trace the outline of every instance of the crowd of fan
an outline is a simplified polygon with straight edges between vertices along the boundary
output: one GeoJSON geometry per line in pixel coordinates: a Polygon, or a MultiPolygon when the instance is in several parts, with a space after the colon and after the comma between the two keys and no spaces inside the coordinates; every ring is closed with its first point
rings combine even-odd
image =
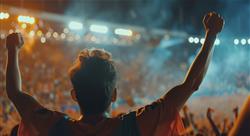
{"type": "MultiPolygon", "coordinates": [[[[76,118],[80,115],[78,106],[71,99],[69,92],[71,85],[68,78],[67,70],[74,58],[74,51],[70,51],[73,53],[67,53],[69,47],[60,48],[60,46],[56,45],[51,46],[45,45],[44,46],[30,45],[24,49],[20,57],[20,67],[22,71],[23,81],[23,89],[40,101],[44,106],[54,110],[65,112],[74,118],[76,118]]],[[[159,77],[152,80],[150,86],[147,86],[139,80],[145,75],[143,72],[137,74],[137,76],[134,76],[134,71],[143,70],[138,66],[141,62],[138,56],[138,62],[133,61],[127,69],[123,64],[127,62],[118,63],[117,66],[122,78],[123,82],[119,84],[120,91],[121,90],[132,90],[124,93],[126,91],[121,91],[120,96],[129,107],[136,107],[133,96],[142,97],[148,97],[144,94],[150,95],[156,92],[145,92],[146,89],[152,90],[165,89],[157,84],[159,80],[170,81],[163,77],[159,77]],[[130,88],[127,88],[127,82],[130,82],[130,88]],[[144,88],[138,88],[138,86],[144,86],[144,88]],[[141,90],[137,94],[135,90],[141,90]]],[[[207,118],[203,118],[202,120],[196,120],[196,113],[191,112],[188,107],[184,107],[182,115],[183,117],[183,121],[189,135],[202,135],[227,134],[233,123],[233,119],[225,119],[222,123],[217,119],[212,119],[212,113],[213,111],[210,107],[207,112],[207,118]]],[[[5,96],[0,98],[0,135],[9,134],[11,129],[19,123],[19,118],[13,106],[6,96],[5,91],[5,76],[6,54],[6,49],[1,44],[0,49],[0,54],[5,57],[0,57],[0,96],[5,96]]],[[[235,118],[237,117],[238,107],[234,111],[235,118]]],[[[125,111],[118,111],[114,112],[114,116],[125,111]]],[[[176,83],[176,81],[168,82],[169,85],[176,83]]]]}
{"type": "Polygon", "coordinates": [[[213,113],[215,110],[211,108],[207,108],[206,115],[202,120],[196,120],[197,116],[196,114],[190,111],[189,110],[187,106],[186,105],[183,109],[183,117],[182,117],[184,125],[186,129],[187,134],[193,136],[191,135],[200,136],[213,136],[211,135],[221,136],[228,135],[229,131],[232,129],[234,122],[238,115],[238,107],[234,108],[232,114],[234,115],[234,119],[232,119],[225,117],[219,116],[213,117],[213,113]]]}

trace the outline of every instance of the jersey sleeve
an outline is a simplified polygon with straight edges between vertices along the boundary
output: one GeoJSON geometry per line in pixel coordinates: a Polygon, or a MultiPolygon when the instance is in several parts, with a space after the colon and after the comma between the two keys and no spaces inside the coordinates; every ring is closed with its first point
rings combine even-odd
{"type": "Polygon", "coordinates": [[[182,135],[185,131],[181,118],[177,109],[170,104],[165,98],[161,98],[151,104],[141,108],[137,111],[137,122],[142,136],[175,136],[182,135]]]}
{"type": "Polygon", "coordinates": [[[33,136],[48,135],[49,131],[57,121],[61,119],[61,118],[65,115],[59,112],[49,110],[45,108],[40,108],[42,109],[38,109],[35,111],[34,112],[29,119],[30,120],[21,120],[20,125],[19,123],[18,135],[21,136],[33,136]]]}

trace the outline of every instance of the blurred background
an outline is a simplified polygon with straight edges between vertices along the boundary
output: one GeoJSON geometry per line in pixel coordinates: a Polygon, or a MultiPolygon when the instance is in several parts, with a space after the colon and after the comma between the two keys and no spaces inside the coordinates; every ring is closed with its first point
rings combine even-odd
{"type": "MultiPolygon", "coordinates": [[[[79,108],[71,99],[69,93],[71,87],[67,71],[79,52],[85,48],[102,48],[112,53],[119,73],[119,81],[118,85],[119,99],[112,107],[114,115],[131,110],[150,103],[166,93],[172,87],[183,81],[185,74],[187,70],[204,41],[204,30],[202,22],[203,15],[211,11],[218,12],[225,20],[225,27],[215,41],[215,52],[206,77],[200,88],[191,98],[187,104],[190,110],[195,113],[197,122],[200,121],[203,127],[206,109],[210,106],[215,109],[217,118],[233,118],[232,109],[241,105],[244,100],[250,92],[250,0],[147,0],[0,0],[0,99],[1,105],[0,110],[1,114],[0,126],[7,122],[7,126],[11,128],[19,119],[13,106],[6,97],[5,90],[5,72],[6,58],[5,39],[8,34],[14,32],[21,32],[25,39],[25,45],[20,58],[20,62],[23,79],[23,88],[47,107],[68,113],[75,118],[79,116],[79,108]]],[[[1,127],[3,131],[8,128],[1,127]]]]}

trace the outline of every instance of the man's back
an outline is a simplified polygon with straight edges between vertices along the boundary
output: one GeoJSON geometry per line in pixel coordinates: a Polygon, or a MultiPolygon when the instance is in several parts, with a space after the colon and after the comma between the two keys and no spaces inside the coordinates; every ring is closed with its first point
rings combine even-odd
{"type": "Polygon", "coordinates": [[[138,110],[119,117],[111,118],[103,118],[99,120],[95,123],[86,122],[86,119],[84,117],[79,120],[75,120],[71,119],[65,114],[56,111],[52,111],[42,107],[36,107],[35,110],[28,120],[22,120],[19,129],[19,135],[22,136],[59,136],[93,136],[160,136],[165,135],[169,136],[176,135],[180,135],[184,132],[184,128],[180,117],[176,109],[167,103],[165,103],[164,99],[159,99],[159,100],[138,110]]]}
{"type": "Polygon", "coordinates": [[[84,123],[83,121],[79,120],[73,120],[68,117],[69,116],[64,116],[59,120],[55,123],[55,124],[49,131],[49,135],[52,136],[93,136],[91,135],[100,136],[98,135],[105,136],[139,136],[139,129],[137,125],[135,112],[132,112],[128,114],[121,117],[113,118],[103,118],[102,120],[95,124],[84,123]]]}

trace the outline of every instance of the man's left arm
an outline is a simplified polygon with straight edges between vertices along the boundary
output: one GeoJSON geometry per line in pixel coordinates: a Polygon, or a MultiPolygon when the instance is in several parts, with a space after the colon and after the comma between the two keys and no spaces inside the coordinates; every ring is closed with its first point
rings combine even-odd
{"type": "Polygon", "coordinates": [[[222,17],[216,13],[213,12],[208,14],[204,17],[203,23],[206,31],[205,41],[195,59],[189,68],[188,73],[187,71],[186,77],[182,84],[179,85],[171,89],[164,97],[167,103],[169,103],[179,111],[180,111],[183,106],[188,99],[192,94],[194,92],[198,89],[206,73],[213,53],[214,47],[214,43],[216,39],[217,34],[222,30],[224,23],[224,21],[222,17]]]}

